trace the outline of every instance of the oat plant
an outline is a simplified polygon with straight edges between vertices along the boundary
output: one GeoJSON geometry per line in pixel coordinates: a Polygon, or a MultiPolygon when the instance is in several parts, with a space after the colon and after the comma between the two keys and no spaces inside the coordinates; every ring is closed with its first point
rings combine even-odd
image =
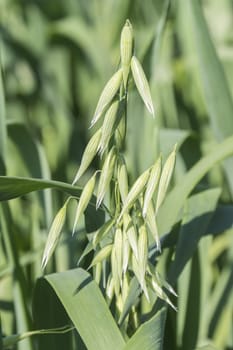
{"type": "Polygon", "coordinates": [[[125,0],[111,1],[57,1],[54,7],[51,1],[4,1],[0,2],[0,249],[0,349],[35,350],[97,350],[178,350],[202,350],[233,349],[232,327],[233,303],[233,232],[232,228],[233,206],[233,101],[232,29],[231,1],[155,0],[146,2],[125,0]],[[127,20],[121,34],[122,25],[127,17],[132,18],[135,29],[135,47],[131,23],[127,20]],[[100,81],[107,71],[106,83],[101,94],[100,81]],[[118,59],[113,70],[112,59],[118,51],[118,59]],[[176,157],[175,177],[170,184],[176,157]],[[73,162],[79,160],[77,173],[73,162]]]}
{"type": "Polygon", "coordinates": [[[80,197],[69,197],[62,208],[58,212],[52,224],[45,247],[42,263],[44,269],[55,248],[64,223],[68,202],[74,199],[77,205],[74,221],[73,234],[76,234],[76,229],[79,219],[84,213],[88,205],[95,205],[96,209],[105,210],[106,222],[94,232],[88,235],[89,242],[80,259],[79,265],[87,254],[93,251],[93,258],[89,266],[92,270],[94,278],[101,287],[109,305],[114,304],[114,311],[115,317],[127,333],[129,319],[133,320],[130,325],[131,331],[137,328],[136,301],[129,306],[128,296],[136,284],[139,290],[139,295],[146,298],[148,303],[158,297],[164,300],[175,309],[166,292],[176,295],[171,286],[159,276],[156,266],[157,261],[149,260],[149,246],[154,243],[157,251],[157,258],[161,253],[161,247],[157,223],[157,213],[165,198],[174,168],[176,155],[176,144],[164,163],[161,156],[132,183],[129,179],[127,164],[124,154],[124,147],[127,136],[127,108],[130,91],[131,81],[135,84],[139,94],[150,114],[154,117],[155,113],[148,82],[141,64],[134,51],[133,27],[128,19],[121,32],[120,47],[120,66],[105,85],[99,99],[90,127],[97,128],[84,150],[80,165],[72,185],[76,185],[89,168],[94,158],[99,156],[101,167],[90,176],[83,189],[80,197]]]}

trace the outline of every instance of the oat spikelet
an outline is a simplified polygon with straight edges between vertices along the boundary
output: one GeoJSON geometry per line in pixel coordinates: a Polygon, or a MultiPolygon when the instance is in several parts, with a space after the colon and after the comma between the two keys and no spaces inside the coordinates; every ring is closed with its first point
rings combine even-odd
{"type": "Polygon", "coordinates": [[[88,143],[84,151],[81,162],[80,166],[72,184],[73,185],[75,184],[84,173],[85,172],[95,156],[97,152],[101,136],[101,129],[99,129],[92,137],[88,143]]]}
{"type": "Polygon", "coordinates": [[[158,282],[154,276],[152,276],[151,283],[152,287],[160,299],[164,300],[168,304],[176,311],[177,311],[177,309],[171,301],[167,295],[163,290],[161,286],[158,283],[158,282]]]}
{"type": "Polygon", "coordinates": [[[60,237],[63,226],[65,221],[67,206],[68,203],[70,198],[69,197],[63,206],[57,213],[53,221],[50,229],[49,232],[44,251],[41,265],[43,270],[45,268],[56,247],[60,237]]]}
{"type": "Polygon", "coordinates": [[[123,274],[125,275],[127,271],[129,261],[130,253],[131,249],[130,248],[128,237],[124,229],[122,233],[123,237],[123,251],[122,266],[123,274]]]}
{"type": "Polygon", "coordinates": [[[95,246],[101,241],[102,237],[103,238],[110,232],[115,222],[115,219],[110,219],[104,223],[95,233],[93,237],[92,243],[94,247],[95,246]]]}
{"type": "Polygon", "coordinates": [[[139,93],[147,108],[150,113],[154,116],[154,109],[150,90],[148,82],[143,69],[140,63],[136,57],[137,56],[133,56],[131,60],[131,68],[134,80],[135,83],[139,93]]]}
{"type": "Polygon", "coordinates": [[[76,212],[75,217],[72,234],[74,234],[76,226],[80,217],[84,212],[85,211],[90,200],[94,191],[96,179],[96,172],[89,180],[84,187],[81,194],[78,204],[76,212]]]}
{"type": "Polygon", "coordinates": [[[135,228],[132,220],[129,214],[127,213],[126,212],[123,216],[123,220],[124,230],[125,231],[128,238],[129,243],[136,260],[138,260],[138,249],[137,236],[135,228]]]}
{"type": "Polygon", "coordinates": [[[166,288],[168,291],[176,297],[178,297],[177,293],[175,291],[172,287],[167,281],[162,278],[158,272],[159,271],[155,271],[155,275],[154,275],[159,284],[166,288]]]}
{"type": "Polygon", "coordinates": [[[138,248],[138,256],[139,276],[139,281],[142,287],[144,287],[145,283],[145,276],[147,264],[148,254],[148,240],[146,228],[144,224],[141,224],[139,228],[138,248]]]}
{"type": "Polygon", "coordinates": [[[132,56],[133,46],[133,31],[132,26],[129,20],[127,19],[125,24],[122,30],[121,35],[120,49],[121,51],[121,61],[123,73],[123,78],[124,86],[125,90],[127,86],[128,77],[130,69],[130,64],[132,56]]]}
{"type": "Polygon", "coordinates": [[[128,194],[128,174],[126,165],[125,161],[123,157],[119,157],[118,162],[117,173],[117,177],[119,189],[122,201],[124,203],[128,194]]]}
{"type": "Polygon", "coordinates": [[[117,100],[113,102],[109,108],[106,113],[102,127],[102,133],[99,145],[99,149],[98,150],[101,156],[103,155],[103,153],[107,147],[110,139],[112,135],[114,127],[115,121],[116,123],[118,109],[119,105],[119,101],[117,100]]]}
{"type": "Polygon", "coordinates": [[[161,246],[158,229],[156,219],[154,206],[152,201],[150,201],[148,207],[145,220],[148,227],[156,243],[158,252],[161,252],[161,246]]]}
{"type": "Polygon", "coordinates": [[[110,304],[113,298],[114,294],[114,281],[112,277],[112,274],[110,274],[108,278],[106,289],[106,295],[108,300],[108,304],[110,304]]]}
{"type": "Polygon", "coordinates": [[[160,156],[154,165],[151,170],[150,176],[147,184],[146,187],[145,196],[144,194],[143,208],[142,213],[144,218],[145,218],[148,208],[149,204],[156,189],[159,183],[159,180],[161,172],[161,168],[162,164],[161,158],[160,156]]]}
{"type": "Polygon", "coordinates": [[[120,280],[120,285],[122,285],[122,276],[123,268],[122,270],[123,249],[123,239],[122,232],[121,228],[117,227],[115,232],[114,243],[115,254],[117,267],[119,282],[120,280]]]}
{"type": "Polygon", "coordinates": [[[101,94],[95,111],[94,116],[91,122],[91,127],[98,121],[105,109],[112,100],[116,94],[119,89],[122,82],[122,69],[120,68],[111,78],[105,86],[101,94]]]}
{"type": "Polygon", "coordinates": [[[98,208],[102,202],[111,180],[114,172],[116,156],[115,148],[113,147],[108,154],[104,162],[104,163],[100,177],[99,182],[97,193],[97,197],[96,208],[98,208]]]}
{"type": "Polygon", "coordinates": [[[167,190],[172,176],[175,165],[176,155],[177,143],[174,147],[173,151],[171,153],[168,157],[164,165],[160,179],[157,197],[156,206],[156,214],[166,195],[167,190]]]}
{"type": "Polygon", "coordinates": [[[104,246],[100,251],[97,252],[97,253],[94,257],[90,266],[88,267],[90,268],[94,266],[100,262],[101,262],[105,259],[108,258],[108,257],[111,253],[113,245],[111,244],[104,246]]]}
{"type": "Polygon", "coordinates": [[[120,283],[118,271],[118,268],[116,256],[116,250],[114,244],[112,249],[111,256],[111,269],[114,286],[114,289],[116,297],[118,298],[120,291],[120,283]]]}
{"type": "Polygon", "coordinates": [[[132,257],[131,262],[132,260],[132,269],[145,295],[148,301],[150,301],[146,283],[144,277],[142,281],[141,278],[141,270],[139,264],[139,263],[136,259],[134,255],[130,256],[132,257]]]}
{"type": "Polygon", "coordinates": [[[143,172],[135,182],[129,192],[126,198],[121,212],[118,218],[118,222],[119,222],[124,213],[129,210],[129,209],[134,203],[138,198],[138,197],[140,194],[144,189],[149,177],[150,173],[150,169],[147,169],[147,170],[143,172]]]}

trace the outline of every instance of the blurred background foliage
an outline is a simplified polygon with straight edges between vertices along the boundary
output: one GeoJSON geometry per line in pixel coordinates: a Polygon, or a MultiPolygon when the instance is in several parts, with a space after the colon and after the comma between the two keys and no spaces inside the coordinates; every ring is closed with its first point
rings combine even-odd
{"type": "MultiPolygon", "coordinates": [[[[162,152],[164,159],[177,141],[180,147],[173,183],[181,182],[186,173],[200,158],[209,153],[218,142],[233,134],[233,112],[232,103],[233,79],[233,0],[203,0],[201,4],[213,45],[194,28],[202,25],[197,12],[193,13],[192,1],[133,0],[0,0],[0,57],[3,86],[0,110],[5,116],[5,126],[0,123],[1,150],[0,175],[33,177],[57,180],[71,183],[81,159],[81,155],[93,131],[89,128],[98,97],[105,83],[119,65],[119,40],[122,27],[128,17],[133,25],[135,36],[135,50],[149,78],[156,114],[155,121],[148,115],[135,89],[129,89],[128,135],[125,150],[132,180],[155,160],[157,155],[162,152]]],[[[200,246],[188,264],[178,283],[178,315],[169,310],[165,335],[165,349],[194,349],[200,339],[211,338],[219,349],[233,349],[233,312],[232,274],[233,234],[230,223],[225,231],[218,221],[219,228],[210,228],[223,234],[215,238],[208,236],[202,239],[200,246]],[[208,300],[208,312],[203,316],[203,300],[208,300]]],[[[0,306],[3,334],[8,334],[27,330],[31,324],[30,307],[34,282],[41,275],[40,260],[49,226],[56,211],[64,202],[64,195],[47,190],[43,193],[28,195],[9,203],[9,207],[3,207],[5,222],[2,218],[2,243],[0,247],[0,306]],[[4,239],[4,229],[12,233],[9,240],[4,239]],[[13,257],[8,257],[13,250],[13,257]]],[[[72,207],[69,212],[65,234],[47,271],[63,271],[75,266],[86,241],[81,222],[78,236],[71,238],[73,212],[72,207]]],[[[230,213],[223,212],[221,219],[229,221],[232,213],[233,179],[232,159],[223,166],[215,166],[196,188],[196,192],[215,187],[221,188],[219,211],[227,208],[230,213]]],[[[172,257],[173,250],[166,249],[160,263],[162,272],[172,257]]],[[[18,345],[19,349],[31,349],[31,342],[25,341],[18,345]]],[[[97,158],[92,167],[99,167],[97,158]]]]}

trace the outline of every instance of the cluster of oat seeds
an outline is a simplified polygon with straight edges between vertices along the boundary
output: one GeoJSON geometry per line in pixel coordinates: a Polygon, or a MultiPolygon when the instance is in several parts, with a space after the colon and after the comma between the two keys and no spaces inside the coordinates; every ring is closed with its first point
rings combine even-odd
{"type": "MultiPolygon", "coordinates": [[[[162,157],[158,158],[152,166],[144,171],[130,187],[129,185],[127,167],[122,150],[126,134],[126,128],[128,88],[128,81],[131,76],[148,111],[154,116],[154,109],[148,82],[142,67],[139,61],[133,53],[133,31],[131,23],[127,20],[122,30],[120,47],[121,55],[121,65],[117,72],[112,76],[105,86],[101,94],[91,123],[91,128],[103,119],[102,124],[91,138],[84,151],[79,169],[72,184],[75,185],[88,168],[94,158],[98,153],[102,160],[102,167],[92,175],[84,187],[78,201],[74,222],[73,234],[79,219],[86,209],[91,199],[95,195],[97,209],[102,205],[107,195],[111,204],[105,224],[92,234],[92,238],[89,243],[87,251],[94,250],[94,256],[90,267],[94,268],[96,281],[100,282],[103,274],[105,279],[106,295],[109,301],[115,296],[119,312],[122,312],[129,290],[129,285],[132,278],[136,278],[142,291],[149,301],[149,289],[173,306],[162,287],[174,293],[171,287],[160,278],[155,268],[148,259],[148,249],[150,240],[154,240],[159,251],[161,250],[157,224],[157,213],[166,195],[175,164],[176,145],[162,167],[162,157]]],[[[56,216],[51,227],[46,245],[42,262],[42,267],[46,265],[55,248],[64,223],[67,206],[71,197],[69,197],[56,216]]]]}

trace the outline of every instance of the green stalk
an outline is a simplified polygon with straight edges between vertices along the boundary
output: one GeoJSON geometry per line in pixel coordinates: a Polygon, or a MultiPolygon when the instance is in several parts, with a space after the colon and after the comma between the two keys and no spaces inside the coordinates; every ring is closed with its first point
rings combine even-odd
{"type": "MultiPolygon", "coordinates": [[[[28,330],[31,325],[31,321],[27,304],[26,281],[21,266],[20,266],[18,253],[15,244],[15,239],[13,233],[12,226],[12,219],[9,207],[7,203],[3,203],[0,208],[1,228],[2,235],[4,243],[6,250],[6,254],[9,262],[9,266],[13,267],[13,290],[14,302],[16,318],[17,329],[20,333],[28,330]]],[[[20,345],[19,350],[32,350],[32,345],[31,340],[27,339],[20,345]]]]}
{"type": "MultiPolygon", "coordinates": [[[[0,58],[0,157],[4,164],[4,162],[6,158],[6,148],[7,130],[6,125],[5,106],[5,99],[3,85],[2,76],[1,57],[0,58]]],[[[1,47],[0,45],[0,49],[1,51],[1,47]]],[[[1,169],[0,171],[1,173],[1,169]]]]}

